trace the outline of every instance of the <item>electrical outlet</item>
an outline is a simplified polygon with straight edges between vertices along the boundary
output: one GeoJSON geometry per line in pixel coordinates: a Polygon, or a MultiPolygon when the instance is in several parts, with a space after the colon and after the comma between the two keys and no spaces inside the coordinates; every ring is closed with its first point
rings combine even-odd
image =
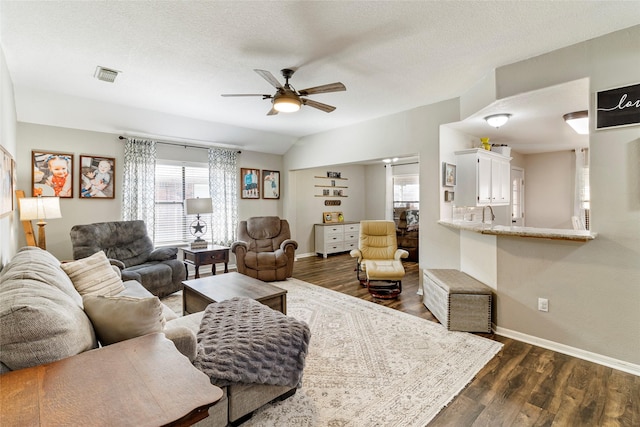
{"type": "Polygon", "coordinates": [[[539,311],[548,312],[549,310],[549,304],[548,299],[544,298],[538,298],[538,309],[539,311]]]}

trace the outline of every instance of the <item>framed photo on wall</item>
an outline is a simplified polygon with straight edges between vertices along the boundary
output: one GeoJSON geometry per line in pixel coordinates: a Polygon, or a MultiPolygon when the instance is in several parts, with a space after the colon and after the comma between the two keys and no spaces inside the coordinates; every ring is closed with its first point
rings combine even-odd
{"type": "Polygon", "coordinates": [[[262,199],[280,199],[280,172],[271,170],[262,170],[263,181],[262,199]]]}
{"type": "Polygon", "coordinates": [[[456,184],[456,165],[451,164],[447,163],[443,163],[443,186],[455,186],[456,184]]]}
{"type": "Polygon", "coordinates": [[[241,199],[260,199],[260,169],[241,168],[241,199]]]}
{"type": "Polygon", "coordinates": [[[72,174],[74,157],[73,154],[63,153],[41,150],[32,150],[32,196],[71,198],[73,197],[73,178],[72,174]]]}
{"type": "Polygon", "coordinates": [[[15,185],[15,163],[10,153],[0,146],[0,174],[2,185],[0,192],[0,218],[12,212],[14,208],[13,203],[13,197],[15,185]]]}
{"type": "Polygon", "coordinates": [[[79,155],[79,173],[80,177],[79,184],[79,198],[106,198],[111,199],[115,198],[115,158],[97,156],[79,155]]]}

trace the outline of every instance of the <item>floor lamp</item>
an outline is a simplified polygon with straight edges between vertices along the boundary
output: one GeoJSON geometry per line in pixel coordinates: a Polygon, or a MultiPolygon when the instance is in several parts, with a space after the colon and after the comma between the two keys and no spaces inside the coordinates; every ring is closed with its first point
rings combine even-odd
{"type": "Polygon", "coordinates": [[[60,203],[60,197],[25,197],[19,199],[20,209],[20,221],[26,221],[37,220],[38,230],[38,237],[37,246],[46,251],[46,242],[45,227],[47,223],[45,220],[50,219],[61,218],[60,203]]]}

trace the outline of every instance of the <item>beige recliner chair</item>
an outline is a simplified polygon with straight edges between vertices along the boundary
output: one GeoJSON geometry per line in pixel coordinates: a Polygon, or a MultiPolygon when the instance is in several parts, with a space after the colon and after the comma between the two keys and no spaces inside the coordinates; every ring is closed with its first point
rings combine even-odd
{"type": "Polygon", "coordinates": [[[241,221],[238,226],[237,241],[232,244],[231,250],[236,256],[237,272],[267,282],[284,280],[292,275],[295,256],[295,251],[298,246],[297,242],[291,239],[288,221],[275,216],[266,216],[264,217],[252,217],[245,221],[241,221]]]}
{"type": "Polygon", "coordinates": [[[359,247],[350,252],[351,256],[357,258],[357,265],[356,270],[358,279],[362,285],[367,286],[370,293],[374,298],[389,299],[396,298],[402,291],[401,281],[405,274],[401,259],[408,257],[409,253],[405,250],[397,248],[396,227],[393,221],[372,220],[360,221],[360,228],[359,247]]]}

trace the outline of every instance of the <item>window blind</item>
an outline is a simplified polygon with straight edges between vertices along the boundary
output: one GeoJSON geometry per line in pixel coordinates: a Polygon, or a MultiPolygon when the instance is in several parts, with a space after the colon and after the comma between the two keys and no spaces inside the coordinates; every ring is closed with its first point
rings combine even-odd
{"type": "MultiPolygon", "coordinates": [[[[206,198],[210,197],[209,192],[209,174],[207,165],[197,166],[181,166],[158,160],[155,171],[155,244],[159,246],[183,244],[194,240],[195,238],[190,231],[190,224],[197,219],[195,215],[186,215],[184,209],[184,200],[197,197],[206,198]]],[[[207,231],[201,238],[211,242],[211,214],[204,214],[199,218],[207,224],[207,231]]]]}

